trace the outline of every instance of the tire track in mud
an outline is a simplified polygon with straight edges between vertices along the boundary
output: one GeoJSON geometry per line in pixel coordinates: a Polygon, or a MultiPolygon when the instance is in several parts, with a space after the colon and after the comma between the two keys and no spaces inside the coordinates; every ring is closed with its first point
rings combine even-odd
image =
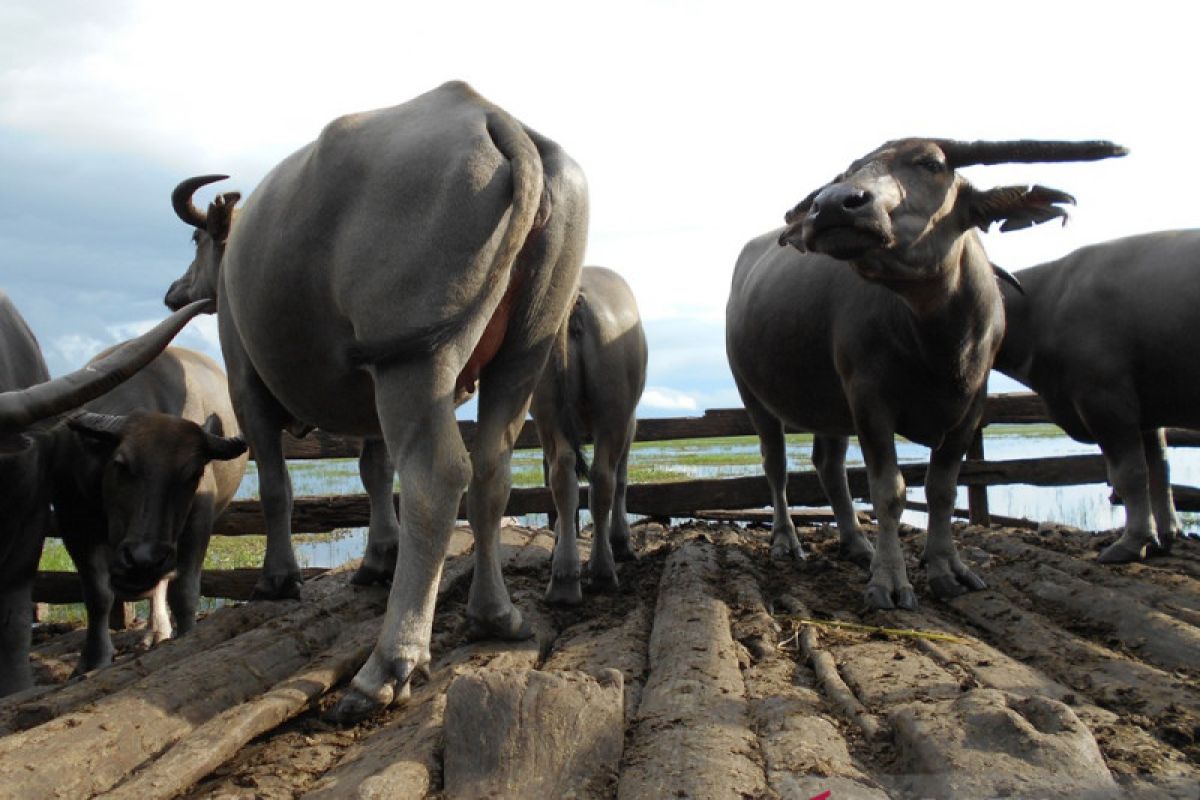
{"type": "MultiPolygon", "coordinates": [[[[993,796],[1195,798],[1200,792],[1200,691],[1195,687],[1200,585],[1192,569],[1172,569],[1176,561],[1195,566],[1200,547],[1184,541],[1170,559],[1112,568],[1095,564],[1096,538],[1073,531],[1029,532],[971,527],[955,531],[961,548],[991,588],[942,604],[929,598],[918,559],[924,536],[905,527],[910,574],[923,604],[917,612],[870,612],[862,604],[867,572],[835,560],[837,531],[824,526],[799,531],[811,557],[803,563],[771,561],[766,529],[702,523],[673,528],[642,524],[633,529],[640,560],[619,565],[621,588],[615,595],[587,594],[580,608],[550,608],[541,599],[548,580],[552,536],[545,530],[505,529],[505,578],[514,601],[536,628],[534,641],[462,643],[471,556],[448,561],[435,623],[431,677],[414,686],[409,700],[351,729],[336,729],[321,719],[343,689],[331,691],[310,710],[260,737],[182,796],[235,798],[444,797],[446,688],[460,675],[507,669],[592,673],[616,669],[625,681],[625,752],[610,781],[577,796],[631,798],[652,796],[810,798],[830,790],[832,798],[988,797],[993,796]],[[801,618],[941,632],[957,640],[938,640],[798,623],[801,618]]],[[[42,646],[59,658],[68,650],[55,640],[42,646]]]]}

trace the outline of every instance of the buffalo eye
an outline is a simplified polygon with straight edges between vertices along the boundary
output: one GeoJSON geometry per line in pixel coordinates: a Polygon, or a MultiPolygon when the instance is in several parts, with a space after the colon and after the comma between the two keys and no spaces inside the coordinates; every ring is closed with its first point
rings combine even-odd
{"type": "Polygon", "coordinates": [[[920,157],[914,161],[915,165],[932,174],[940,174],[946,171],[946,163],[931,155],[926,155],[920,157]]]}

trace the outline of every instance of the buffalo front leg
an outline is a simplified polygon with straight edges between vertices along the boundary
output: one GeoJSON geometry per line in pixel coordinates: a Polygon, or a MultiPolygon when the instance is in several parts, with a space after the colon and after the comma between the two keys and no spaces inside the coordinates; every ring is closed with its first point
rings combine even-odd
{"type": "Polygon", "coordinates": [[[1147,546],[1147,556],[1170,555],[1175,539],[1182,533],[1182,526],[1176,511],[1170,483],[1170,469],[1167,454],[1164,430],[1160,428],[1142,432],[1144,450],[1147,462],[1150,499],[1157,537],[1157,544],[1152,543],[1147,546]]]}
{"type": "Polygon", "coordinates": [[[389,581],[394,573],[397,558],[400,535],[399,521],[393,500],[394,466],[382,439],[369,438],[364,440],[359,461],[360,476],[370,502],[370,516],[367,545],[361,565],[351,580],[356,585],[367,585],[389,581]]]}
{"type": "Polygon", "coordinates": [[[942,446],[932,451],[926,475],[925,492],[929,509],[927,538],[923,558],[930,590],[935,598],[946,599],[986,588],[986,583],[963,563],[954,542],[951,521],[957,494],[957,479],[964,455],[974,434],[976,415],[969,415],[973,421],[952,432],[946,438],[942,446]]]}
{"type": "Polygon", "coordinates": [[[905,483],[897,464],[893,432],[890,426],[870,416],[870,409],[855,414],[856,427],[867,470],[871,497],[879,528],[878,542],[870,567],[871,576],[865,594],[867,606],[877,609],[899,608],[913,610],[917,608],[917,599],[907,575],[904,553],[899,541],[898,527],[905,503],[905,483]]]}
{"type": "Polygon", "coordinates": [[[453,387],[435,379],[453,371],[436,368],[429,363],[377,367],[375,376],[376,402],[389,454],[397,466],[400,484],[400,548],[406,557],[397,560],[381,632],[374,649],[334,711],[334,717],[345,724],[356,721],[390,704],[398,694],[406,694],[408,681],[416,670],[427,668],[437,588],[460,500],[470,475],[469,459],[454,416],[453,387]]]}
{"type": "Polygon", "coordinates": [[[164,578],[156,584],[150,596],[150,613],[149,624],[140,642],[141,648],[149,648],[171,638],[173,632],[168,607],[167,595],[168,579],[164,578]]]}
{"type": "MultiPolygon", "coordinates": [[[[184,636],[194,629],[201,591],[201,577],[205,555],[209,544],[215,514],[211,490],[197,496],[186,522],[178,546],[179,559],[176,576],[167,584],[166,599],[174,615],[177,635],[184,636]]],[[[170,637],[169,625],[165,632],[170,637]]]]}
{"type": "Polygon", "coordinates": [[[830,436],[817,434],[813,439],[812,458],[822,487],[834,512],[839,532],[839,557],[869,569],[875,551],[859,525],[849,489],[845,466],[845,460],[849,439],[843,436],[830,436]]]}
{"type": "Polygon", "coordinates": [[[738,389],[752,424],[758,434],[763,466],[772,498],[773,512],[771,555],[773,559],[792,558],[803,561],[805,555],[790,515],[786,493],[787,475],[786,444],[783,423],[761,404],[753,394],[738,382],[738,389]]]}
{"type": "Polygon", "coordinates": [[[32,623],[32,574],[6,586],[0,586],[0,698],[28,688],[33,684],[30,657],[32,623]]]}
{"type": "Polygon", "coordinates": [[[87,630],[80,659],[72,675],[79,675],[112,663],[113,647],[108,626],[114,599],[108,568],[108,548],[101,544],[64,537],[64,542],[78,570],[87,614],[87,630]]]}

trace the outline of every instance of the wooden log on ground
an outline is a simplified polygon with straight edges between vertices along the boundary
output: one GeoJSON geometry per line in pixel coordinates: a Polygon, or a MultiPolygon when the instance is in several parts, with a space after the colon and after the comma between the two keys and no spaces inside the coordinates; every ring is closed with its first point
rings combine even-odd
{"type": "MultiPolygon", "coordinates": [[[[768,524],[773,521],[774,513],[771,509],[732,509],[730,510],[700,510],[691,515],[694,519],[721,522],[742,522],[754,524],[768,524]]],[[[832,509],[801,509],[791,508],[788,513],[794,524],[802,526],[812,526],[822,524],[834,524],[836,519],[832,509]]],[[[869,524],[872,518],[868,513],[860,511],[856,513],[860,524],[869,524]]]]}
{"type": "Polygon", "coordinates": [[[624,723],[622,674],[609,668],[594,676],[576,671],[550,673],[534,669],[484,670],[457,676],[447,691],[444,725],[444,794],[455,798],[530,797],[599,797],[608,793],[612,776],[617,774],[623,746],[624,723]]]}
{"type": "Polygon", "coordinates": [[[759,797],[767,792],[763,768],[748,755],[757,751],[757,738],[749,727],[748,705],[726,604],[719,599],[720,572],[714,547],[693,539],[670,555],[663,570],[649,649],[650,672],[632,730],[617,793],[624,800],[671,797],[759,797]]]}
{"type": "MultiPolygon", "coordinates": [[[[204,570],[201,577],[201,596],[243,601],[249,600],[261,570],[257,568],[238,568],[225,570],[204,570]]],[[[83,602],[82,591],[77,573],[66,571],[47,571],[38,573],[33,590],[35,601],[58,604],[83,602]]],[[[328,568],[302,568],[303,580],[308,581],[328,571],[328,568]]],[[[132,606],[131,602],[120,605],[132,606]]]]}

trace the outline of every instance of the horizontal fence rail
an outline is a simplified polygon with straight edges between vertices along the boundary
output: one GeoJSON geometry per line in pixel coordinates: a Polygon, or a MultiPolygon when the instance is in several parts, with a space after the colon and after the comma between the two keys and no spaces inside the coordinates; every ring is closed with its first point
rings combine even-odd
{"type": "MultiPolygon", "coordinates": [[[[730,519],[732,511],[765,507],[772,501],[764,475],[654,483],[630,484],[626,496],[628,513],[653,517],[691,517],[716,511],[730,519]]],[[[970,487],[971,521],[988,522],[985,487],[1018,483],[1042,486],[1060,486],[1107,482],[1107,471],[1102,455],[1086,455],[995,461],[984,460],[982,435],[978,436],[959,474],[959,484],[970,487]]],[[[755,435],[745,409],[706,410],[702,416],[639,419],[635,442],[653,442],[755,435]]],[[[295,497],[293,509],[293,532],[322,533],[342,528],[367,526],[370,506],[365,494],[295,497]]],[[[1010,424],[1046,424],[1052,422],[1043,401],[1032,392],[988,396],[981,425],[1010,424]]],[[[287,459],[358,458],[362,439],[336,436],[317,430],[300,439],[284,433],[284,452],[287,459]]],[[[265,529],[259,500],[241,500],[232,502],[215,524],[214,534],[228,536],[262,534],[265,529]]],[[[244,600],[253,584],[257,569],[205,571],[201,587],[204,595],[244,600]]],[[[81,597],[74,573],[40,573],[34,591],[36,602],[78,602],[81,597]]],[[[553,500],[548,487],[513,488],[505,514],[511,516],[553,512],[553,500]]],[[[827,501],[814,471],[788,473],[788,501],[795,506],[825,506],[827,501]]],[[[1200,489],[1178,485],[1173,489],[1179,510],[1200,510],[1200,489]]],[[[1200,431],[1167,429],[1169,446],[1200,447],[1200,431]]],[[[869,496],[865,468],[847,469],[851,493],[858,498],[869,496]]],[[[899,465],[908,486],[923,486],[927,464],[916,463],[899,465]]],[[[527,421],[516,442],[515,449],[540,448],[534,424],[527,421]]],[[[465,420],[458,425],[468,449],[474,444],[476,424],[465,420]]],[[[580,508],[588,507],[588,486],[580,486],[580,508]]],[[[465,517],[465,506],[460,506],[459,517],[465,517]]],[[[999,522],[1013,522],[1007,518],[996,517],[999,522]]]]}

